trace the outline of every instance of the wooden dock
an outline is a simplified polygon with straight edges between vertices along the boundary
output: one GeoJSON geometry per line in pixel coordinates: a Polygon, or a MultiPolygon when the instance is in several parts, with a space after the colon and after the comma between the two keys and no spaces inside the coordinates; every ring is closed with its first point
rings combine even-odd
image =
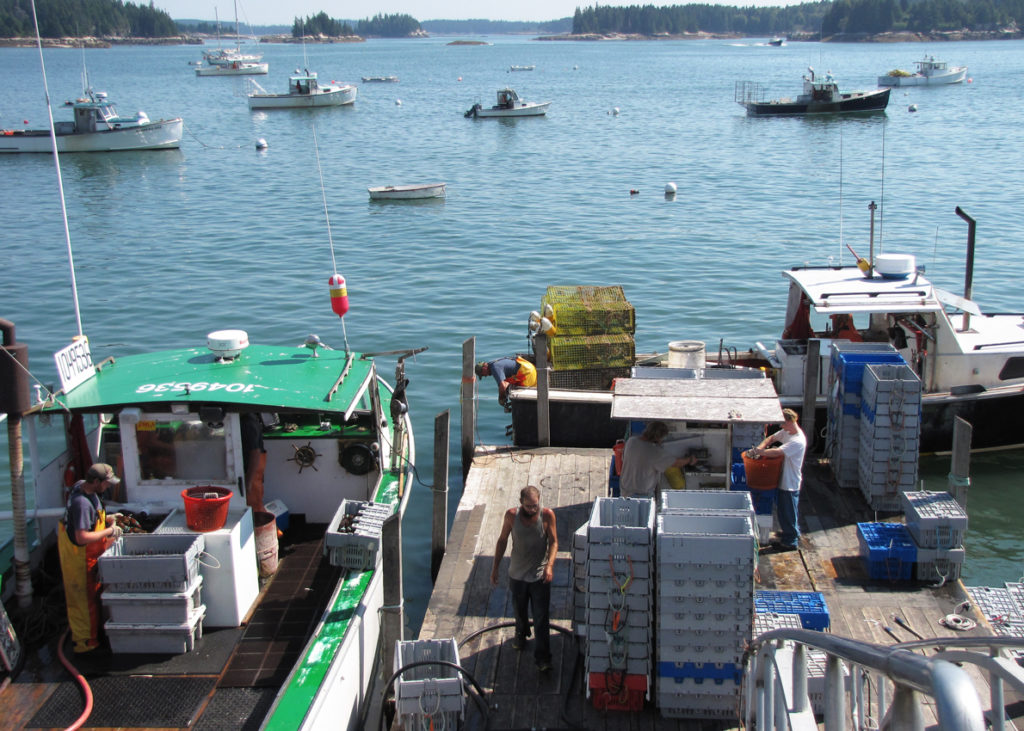
{"type": "MultiPolygon", "coordinates": [[[[570,631],[573,603],[571,535],[588,519],[594,499],[606,496],[611,450],[555,448],[515,449],[477,448],[419,638],[455,638],[459,644],[460,664],[482,688],[490,705],[491,725],[506,728],[580,728],[608,730],[732,728],[731,724],[663,719],[649,700],[641,712],[597,711],[586,698],[580,658],[572,634],[552,631],[553,672],[541,675],[535,666],[529,645],[522,653],[511,648],[513,614],[507,582],[507,553],[497,588],[490,586],[490,574],[496,541],[505,509],[517,505],[519,490],[528,483],[540,488],[542,504],[556,512],[559,546],[551,598],[552,624],[570,631]]],[[[974,609],[967,615],[978,621],[978,629],[958,633],[938,623],[967,597],[959,581],[938,587],[921,582],[871,581],[859,554],[856,523],[876,521],[858,490],[839,489],[830,478],[829,468],[808,457],[800,503],[801,550],[785,553],[761,553],[756,588],[823,592],[829,611],[832,633],[884,646],[897,644],[888,627],[902,643],[918,639],[893,619],[896,615],[924,638],[992,634],[986,621],[974,609]]],[[[480,708],[471,697],[467,700],[465,729],[474,730],[486,727],[480,708]]],[[[1006,708],[1012,722],[1024,719],[1024,702],[1005,688],[1006,708]]],[[[989,708],[989,688],[982,675],[967,665],[985,709],[989,708]]],[[[935,714],[925,707],[926,724],[936,724],[935,714]]],[[[925,486],[935,491],[944,486],[925,486]]]]}

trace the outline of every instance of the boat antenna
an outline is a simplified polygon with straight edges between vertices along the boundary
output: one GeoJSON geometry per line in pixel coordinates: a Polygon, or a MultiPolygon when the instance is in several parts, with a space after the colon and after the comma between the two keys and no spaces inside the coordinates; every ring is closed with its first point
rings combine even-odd
{"type": "MultiPolygon", "coordinates": [[[[333,272],[336,277],[338,274],[332,233],[322,169],[319,152],[315,121],[311,122],[315,154],[327,227],[328,237],[329,241],[333,272]]],[[[345,322],[344,317],[341,318],[346,357],[350,352],[345,322]]]]}
{"type": "Polygon", "coordinates": [[[49,90],[46,75],[37,15],[36,10],[35,0],[31,0],[32,11],[43,81],[45,98],[48,115],[52,154],[57,176],[58,187],[69,266],[72,295],[78,333],[80,337],[84,335],[82,324],[72,248],[60,166],[49,90]]]}

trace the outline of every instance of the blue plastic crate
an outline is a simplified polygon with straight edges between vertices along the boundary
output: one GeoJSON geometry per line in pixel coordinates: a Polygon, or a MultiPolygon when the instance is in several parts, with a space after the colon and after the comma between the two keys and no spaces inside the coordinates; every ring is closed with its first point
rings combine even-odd
{"type": "Polygon", "coordinates": [[[743,461],[735,462],[731,465],[731,490],[748,490],[746,480],[745,467],[743,461]]]}
{"type": "Polygon", "coordinates": [[[905,525],[900,523],[880,523],[857,523],[857,529],[861,555],[866,561],[873,562],[896,558],[909,563],[914,563],[917,559],[917,547],[909,531],[905,525]]]}
{"type": "Polygon", "coordinates": [[[755,613],[762,614],[773,612],[781,614],[796,614],[800,616],[802,628],[824,631],[830,626],[830,619],[828,609],[823,594],[819,592],[806,592],[767,590],[755,591],[754,598],[755,613]]]}
{"type": "Polygon", "coordinates": [[[719,684],[726,680],[730,680],[738,684],[742,683],[743,675],[743,666],[732,663],[703,663],[685,662],[681,663],[667,662],[658,662],[658,675],[663,678],[672,678],[680,681],[685,678],[693,678],[698,684],[706,679],[710,679],[719,684]]]}

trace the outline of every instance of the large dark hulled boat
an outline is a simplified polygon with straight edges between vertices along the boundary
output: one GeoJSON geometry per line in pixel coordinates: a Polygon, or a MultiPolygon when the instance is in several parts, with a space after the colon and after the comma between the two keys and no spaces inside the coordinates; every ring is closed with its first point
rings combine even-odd
{"type": "Polygon", "coordinates": [[[889,101],[890,88],[864,91],[840,92],[836,81],[830,72],[819,78],[809,66],[809,74],[803,77],[803,93],[793,99],[764,100],[762,86],[754,82],[737,82],[735,100],[747,109],[748,116],[856,113],[884,111],[889,101]]]}

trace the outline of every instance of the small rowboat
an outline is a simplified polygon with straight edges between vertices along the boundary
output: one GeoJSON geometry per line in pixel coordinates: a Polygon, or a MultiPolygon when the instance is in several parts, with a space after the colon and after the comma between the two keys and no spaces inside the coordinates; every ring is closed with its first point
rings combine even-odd
{"type": "Polygon", "coordinates": [[[372,200],[407,200],[433,198],[440,198],[445,196],[446,183],[436,183],[371,187],[367,189],[372,200]]]}

